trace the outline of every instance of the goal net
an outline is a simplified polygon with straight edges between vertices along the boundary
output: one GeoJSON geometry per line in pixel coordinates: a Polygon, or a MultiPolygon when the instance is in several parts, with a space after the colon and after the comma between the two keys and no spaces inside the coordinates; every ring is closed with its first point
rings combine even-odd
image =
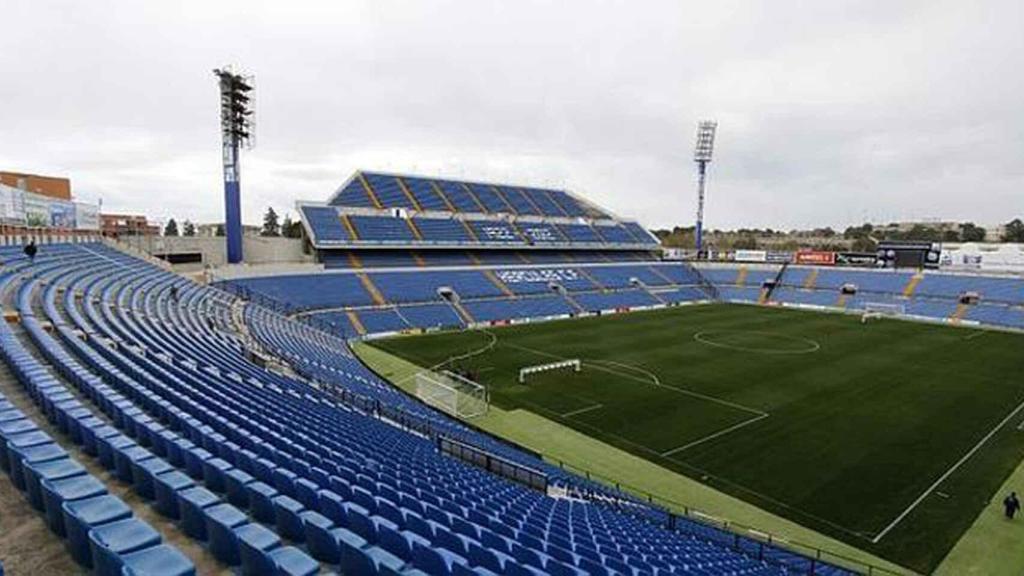
{"type": "Polygon", "coordinates": [[[462,418],[472,418],[486,413],[489,405],[489,396],[486,387],[464,377],[449,371],[444,371],[440,373],[428,372],[420,372],[416,374],[416,395],[426,403],[442,410],[449,414],[462,418]]]}
{"type": "Polygon", "coordinates": [[[561,370],[570,369],[577,373],[581,371],[581,363],[579,359],[571,359],[567,360],[537,365],[527,366],[520,369],[518,380],[520,384],[525,383],[526,377],[530,375],[555,370],[561,370]]]}
{"type": "Polygon", "coordinates": [[[869,302],[865,304],[861,318],[862,324],[871,318],[892,317],[901,316],[905,314],[905,305],[896,303],[873,303],[869,302]]]}

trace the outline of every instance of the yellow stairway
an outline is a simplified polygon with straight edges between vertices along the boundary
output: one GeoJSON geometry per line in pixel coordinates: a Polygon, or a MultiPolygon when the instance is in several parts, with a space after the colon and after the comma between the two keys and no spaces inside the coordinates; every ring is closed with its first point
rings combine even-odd
{"type": "Polygon", "coordinates": [[[911,277],[907,284],[904,288],[902,293],[904,297],[911,297],[919,283],[923,280],[924,276],[922,272],[919,271],[911,277]]]}
{"type": "Polygon", "coordinates": [[[840,293],[839,297],[836,303],[836,306],[841,308],[845,308],[846,305],[847,295],[848,294],[840,293]]]}
{"type": "Polygon", "coordinates": [[[355,311],[349,310],[345,312],[349,320],[352,325],[356,330],[359,335],[363,335],[367,333],[364,325],[362,323],[355,311]]]}
{"type": "Polygon", "coordinates": [[[595,277],[585,268],[582,267],[578,269],[579,272],[596,286],[603,292],[608,292],[607,288],[595,277]]]}
{"type": "Polygon", "coordinates": [[[359,172],[358,177],[360,181],[363,186],[366,193],[369,198],[374,206],[379,209],[384,207],[363,174],[359,172]]]}
{"type": "Polygon", "coordinates": [[[447,207],[450,212],[455,213],[459,212],[451,202],[446,195],[442,190],[435,182],[431,182],[431,186],[435,193],[440,197],[447,207]]]}
{"type": "Polygon", "coordinates": [[[649,271],[650,270],[657,276],[669,284],[676,284],[673,280],[659,270],[657,266],[648,266],[649,271]]]}
{"type": "Polygon", "coordinates": [[[418,227],[412,219],[413,218],[405,218],[406,224],[416,240],[422,241],[423,239],[422,235],[418,227]]]}
{"type": "Polygon", "coordinates": [[[953,323],[959,323],[963,318],[966,314],[969,308],[969,305],[961,303],[958,303],[956,310],[950,315],[949,320],[953,323]]]}
{"type": "Polygon", "coordinates": [[[478,242],[479,240],[478,236],[472,226],[465,220],[459,220],[465,229],[467,233],[474,242],[478,242]]]}
{"type": "Polygon", "coordinates": [[[489,213],[489,212],[473,191],[464,183],[460,183],[465,192],[469,195],[479,208],[481,213],[489,213]]]}
{"type": "Polygon", "coordinates": [[[416,198],[401,177],[395,177],[396,180],[400,188],[412,204],[414,209],[418,211],[422,211],[422,207],[416,198]]]}
{"type": "Polygon", "coordinates": [[[819,274],[819,270],[817,268],[813,268],[806,278],[804,282],[802,287],[805,289],[813,289],[815,286],[817,278],[819,274]]]}
{"type": "Polygon", "coordinates": [[[515,297],[515,293],[491,270],[483,270],[483,274],[487,277],[489,281],[493,284],[507,296],[511,297],[515,297]]]}
{"type": "Polygon", "coordinates": [[[343,225],[350,236],[354,240],[359,240],[359,236],[355,228],[347,214],[342,214],[340,217],[343,225]]]}
{"type": "Polygon", "coordinates": [[[739,270],[735,282],[735,286],[740,287],[744,285],[749,271],[746,265],[742,265],[739,270]]]}
{"type": "Polygon", "coordinates": [[[371,296],[375,304],[382,305],[387,302],[379,290],[366,273],[359,272],[357,275],[364,287],[371,296]]]}

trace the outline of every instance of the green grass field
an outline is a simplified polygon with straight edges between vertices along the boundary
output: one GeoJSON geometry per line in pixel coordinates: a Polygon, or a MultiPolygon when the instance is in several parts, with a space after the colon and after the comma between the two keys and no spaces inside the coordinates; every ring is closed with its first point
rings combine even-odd
{"type": "Polygon", "coordinates": [[[803,525],[920,572],[933,570],[1024,456],[1023,410],[1015,412],[1024,400],[1022,336],[895,321],[860,322],[858,317],[743,306],[713,305],[477,331],[389,339],[372,344],[422,366],[434,366],[457,354],[479,352],[456,363],[490,387],[492,402],[505,409],[526,409],[803,525]],[[516,383],[519,367],[567,358],[582,359],[583,372],[559,371],[532,376],[524,386],[516,383]]]}

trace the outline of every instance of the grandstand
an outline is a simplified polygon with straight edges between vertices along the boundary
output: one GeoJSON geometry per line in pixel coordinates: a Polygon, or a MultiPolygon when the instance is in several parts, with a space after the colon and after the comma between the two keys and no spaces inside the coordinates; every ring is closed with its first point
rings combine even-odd
{"type": "Polygon", "coordinates": [[[458,328],[542,318],[559,318],[702,301],[708,298],[698,274],[686,265],[661,262],[655,255],[657,240],[637,223],[625,220],[566,191],[502,184],[487,184],[358,171],[325,203],[298,202],[303,224],[320,260],[330,273],[244,278],[224,283],[225,287],[248,298],[264,297],[292,312],[329,324],[341,337],[362,336],[416,329],[458,328]]]}
{"type": "Polygon", "coordinates": [[[1024,330],[1024,281],[1020,277],[942,272],[938,271],[870,270],[804,266],[737,264],[705,264],[700,267],[701,274],[716,284],[724,300],[741,303],[758,303],[765,281],[778,279],[778,285],[768,302],[785,306],[862,313],[867,305],[874,303],[891,303],[903,306],[905,317],[918,320],[997,327],[1007,329],[1024,330]]]}
{"type": "MultiPolygon", "coordinates": [[[[1015,331],[1024,329],[1024,284],[1017,277],[959,273],[823,266],[663,261],[649,234],[636,225],[570,194],[503,184],[486,185],[418,177],[359,172],[325,203],[299,202],[304,225],[324,270],[315,273],[241,276],[217,282],[218,287],[260,307],[316,327],[341,338],[379,338],[395,334],[509,325],[719,302],[838,312],[876,318],[878,309],[890,310],[904,319],[1015,331]],[[575,199],[579,210],[555,211],[567,198],[575,199]]],[[[904,535],[876,547],[877,528],[868,522],[856,534],[868,533],[867,548],[921,567],[931,567],[946,550],[941,543],[896,552],[904,535]]],[[[842,539],[848,534],[797,510],[773,507],[773,502],[753,497],[758,505],[814,526],[819,531],[842,539]]],[[[752,416],[718,415],[729,426],[744,426],[762,417],[756,410],[752,416]]],[[[463,348],[455,346],[424,355],[432,362],[444,362],[463,348]]],[[[541,360],[527,352],[527,357],[493,361],[528,365],[541,360]]],[[[708,414],[687,413],[695,431],[708,414]]],[[[585,431],[613,444],[617,442],[596,432],[600,424],[585,431]]],[[[674,469],[678,461],[661,459],[660,464],[674,469]]],[[[790,344],[799,349],[804,339],[795,335],[790,344]]],[[[571,413],[589,408],[576,406],[555,413],[571,413]]],[[[303,355],[292,355],[289,363],[303,363],[303,355]]],[[[561,406],[574,406],[573,401],[561,399],[561,406]]],[[[754,314],[750,322],[768,322],[754,314]]],[[[693,431],[674,430],[684,438],[693,431]]],[[[744,349],[740,337],[732,346],[744,349]]],[[[552,336],[566,329],[552,327],[552,336]]]]}
{"type": "MultiPolygon", "coordinates": [[[[0,389],[0,464],[51,532],[66,542],[72,560],[101,574],[187,574],[237,565],[246,574],[310,574],[333,570],[346,574],[639,574],[658,573],[757,574],[879,572],[883,569],[837,556],[804,555],[753,534],[732,532],[551,464],[535,453],[454,419],[385,381],[351,354],[348,338],[592,316],[720,301],[858,313],[880,305],[898,305],[906,318],[1024,330],[1024,283],[1012,277],[762,264],[695,264],[660,260],[650,233],[565,191],[359,172],[323,204],[299,203],[304,225],[326,271],[236,278],[201,287],[159,265],[99,242],[46,244],[34,263],[20,256],[18,246],[1,247],[0,302],[9,321],[0,328],[0,352],[15,377],[0,389]]],[[[695,428],[703,416],[736,426],[759,421],[767,413],[727,414],[728,407],[692,415],[695,428]]]]}
{"type": "Polygon", "coordinates": [[[342,337],[363,337],[405,331],[472,327],[716,301],[824,308],[859,313],[867,303],[905,303],[905,316],[928,320],[1024,328],[1024,289],[1016,278],[942,273],[757,264],[692,264],[661,261],[654,237],[635,222],[627,221],[568,192],[502,184],[487,184],[358,171],[325,203],[298,202],[303,223],[320,260],[329,272],[234,279],[222,285],[245,298],[261,298],[289,314],[298,314],[326,324],[342,337]],[[968,293],[980,296],[968,304],[959,302],[968,293]]]}
{"type": "Polygon", "coordinates": [[[0,404],[3,469],[56,536],[65,540],[73,560],[102,574],[193,574],[199,566],[240,566],[244,574],[310,574],[337,569],[346,574],[573,574],[650,573],[690,567],[717,574],[845,573],[842,569],[764,543],[683,519],[548,464],[532,454],[471,429],[411,399],[368,371],[335,336],[214,288],[196,285],[144,260],[96,243],[47,245],[32,263],[15,250],[1,248],[0,302],[13,323],[0,325],[0,353],[16,378],[4,385],[0,404]],[[504,479],[438,451],[438,439],[504,462],[504,471],[529,470],[543,479],[544,490],[504,479]],[[139,497],[115,497],[125,484],[139,497]]]}

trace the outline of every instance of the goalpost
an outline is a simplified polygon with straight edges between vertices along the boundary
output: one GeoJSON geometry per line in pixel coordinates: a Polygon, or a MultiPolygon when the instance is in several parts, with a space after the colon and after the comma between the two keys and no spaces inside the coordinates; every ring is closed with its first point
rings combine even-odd
{"type": "Polygon", "coordinates": [[[416,395],[423,401],[452,415],[462,418],[472,418],[486,413],[489,405],[489,395],[486,387],[455,373],[446,370],[440,373],[430,372],[420,372],[416,374],[416,395]]]}
{"type": "Polygon", "coordinates": [[[861,317],[861,323],[866,323],[869,319],[887,317],[896,317],[905,315],[905,305],[896,303],[878,303],[866,302],[861,317]]]}
{"type": "Polygon", "coordinates": [[[579,359],[571,359],[567,360],[543,364],[528,366],[520,369],[518,380],[520,384],[524,383],[528,375],[560,369],[571,369],[577,373],[581,371],[581,363],[579,359]]]}

